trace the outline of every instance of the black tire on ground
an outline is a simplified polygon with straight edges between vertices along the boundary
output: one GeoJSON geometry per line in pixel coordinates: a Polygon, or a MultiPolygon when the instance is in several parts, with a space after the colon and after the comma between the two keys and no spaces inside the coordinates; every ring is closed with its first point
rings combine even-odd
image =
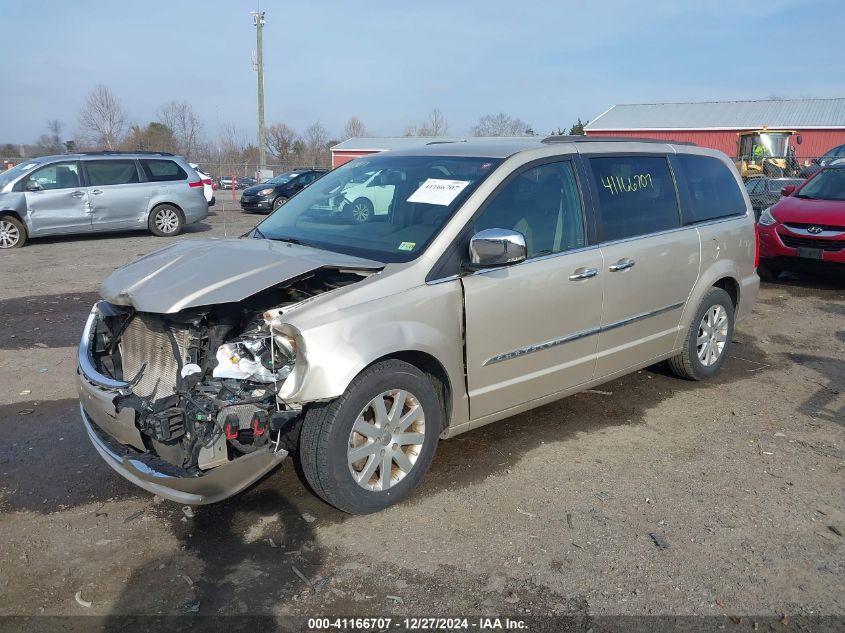
{"type": "Polygon", "coordinates": [[[15,217],[11,215],[0,215],[0,249],[8,249],[21,247],[27,242],[28,234],[25,225],[15,217]]]}
{"type": "Polygon", "coordinates": [[[283,196],[278,196],[280,197],[275,198],[273,202],[272,209],[275,211],[288,201],[288,198],[287,198],[283,196]]]}
{"type": "Polygon", "coordinates": [[[784,270],[778,265],[763,261],[761,261],[757,269],[758,275],[763,279],[772,281],[777,279],[784,270]]]}
{"type": "MultiPolygon", "coordinates": [[[[312,405],[306,412],[300,436],[299,457],[302,469],[309,484],[315,492],[328,503],[345,512],[356,514],[366,514],[378,511],[405,499],[420,482],[430,466],[434,456],[443,423],[443,412],[439,397],[429,377],[412,365],[395,359],[388,359],[368,367],[352,381],[343,395],[331,402],[312,405]],[[385,490],[368,490],[354,480],[348,456],[353,426],[377,396],[393,390],[403,390],[411,394],[422,408],[424,430],[416,422],[411,431],[424,434],[421,448],[415,453],[416,460],[408,472],[394,483],[392,473],[400,474],[398,463],[390,462],[392,484],[385,490]]],[[[372,439],[373,452],[372,461],[380,460],[378,449],[381,445],[378,439],[372,439]]],[[[388,416],[392,413],[392,398],[383,398],[388,416]]],[[[367,471],[370,457],[365,457],[366,464],[357,472],[367,471]]],[[[381,471],[381,466],[371,475],[377,481],[376,473],[381,471]]],[[[384,446],[389,447],[392,439],[384,446]]]]}
{"type": "Polygon", "coordinates": [[[704,296],[687,332],[682,349],[677,355],[669,359],[668,364],[670,368],[677,376],[690,380],[702,380],[710,377],[718,371],[729,351],[734,328],[734,307],[731,297],[723,289],[713,287],[704,296]],[[723,335],[724,345],[715,361],[710,364],[706,364],[699,358],[699,339],[710,334],[702,327],[705,316],[718,306],[723,309],[727,319],[727,332],[723,335]]]}
{"type": "Polygon", "coordinates": [[[371,220],[373,216],[374,212],[373,204],[368,198],[361,197],[350,203],[348,212],[349,218],[354,224],[362,224],[371,220]]]}
{"type": "Polygon", "coordinates": [[[184,219],[181,210],[170,204],[160,204],[154,208],[150,213],[148,224],[149,230],[156,236],[168,237],[181,234],[184,224],[184,219]]]}

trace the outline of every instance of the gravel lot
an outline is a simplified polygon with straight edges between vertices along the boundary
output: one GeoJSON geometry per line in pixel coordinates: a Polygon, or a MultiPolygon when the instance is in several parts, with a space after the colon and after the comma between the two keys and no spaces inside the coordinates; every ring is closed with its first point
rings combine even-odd
{"type": "MultiPolygon", "coordinates": [[[[738,326],[730,357],[714,381],[696,384],[675,379],[659,366],[440,444],[431,473],[410,501],[374,516],[350,517],[330,508],[310,493],[292,460],[238,498],[185,515],[178,505],[156,499],[115,475],[98,457],[79,424],[75,386],[75,344],[101,279],[116,267],[169,241],[137,233],[40,240],[21,250],[0,253],[0,475],[0,595],[0,615],[83,614],[449,615],[490,613],[591,615],[631,614],[802,616],[845,612],[845,277],[803,274],[764,284],[753,316],[738,326]]],[[[259,218],[234,211],[230,202],[177,240],[240,235],[259,218]]],[[[231,192],[218,192],[219,200],[231,200],[231,192]]]]}

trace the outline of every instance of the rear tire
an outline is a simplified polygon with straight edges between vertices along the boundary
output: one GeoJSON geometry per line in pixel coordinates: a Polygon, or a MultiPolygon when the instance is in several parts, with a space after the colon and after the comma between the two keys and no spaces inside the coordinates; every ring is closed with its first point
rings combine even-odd
{"type": "Polygon", "coordinates": [[[373,204],[368,198],[360,197],[352,202],[349,206],[349,219],[355,224],[364,224],[372,219],[374,212],[373,204]]]}
{"type": "Polygon", "coordinates": [[[703,380],[715,374],[721,366],[728,352],[734,329],[734,307],[730,296],[723,289],[713,287],[705,295],[688,330],[682,349],[677,355],[669,359],[668,364],[670,368],[677,376],[690,380],[703,380]]]}
{"type": "Polygon", "coordinates": [[[4,215],[0,217],[0,249],[8,249],[21,247],[26,243],[28,235],[25,225],[15,217],[10,215],[4,215]]]}
{"type": "Polygon", "coordinates": [[[439,399],[430,379],[417,368],[402,361],[391,359],[377,363],[366,369],[353,380],[343,395],[331,402],[311,405],[305,416],[301,432],[299,458],[303,472],[311,488],[328,503],[345,512],[359,514],[376,512],[405,499],[421,481],[433,459],[443,422],[443,414],[439,399]]]}
{"type": "Polygon", "coordinates": [[[149,230],[156,236],[167,237],[175,236],[181,233],[184,225],[184,220],[181,211],[173,205],[167,204],[162,204],[157,206],[151,211],[148,223],[149,230]]]}

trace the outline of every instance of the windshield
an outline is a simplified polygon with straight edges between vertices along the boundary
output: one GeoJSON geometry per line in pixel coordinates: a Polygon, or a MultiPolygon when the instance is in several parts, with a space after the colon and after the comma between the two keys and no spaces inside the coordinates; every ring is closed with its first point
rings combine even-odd
{"type": "Polygon", "coordinates": [[[786,152],[789,135],[782,133],[763,133],[759,135],[759,141],[763,148],[765,156],[780,157],[786,156],[786,152]]]}
{"type": "Polygon", "coordinates": [[[779,193],[783,187],[789,186],[793,186],[797,187],[804,181],[800,178],[796,179],[783,178],[781,179],[773,179],[769,181],[768,186],[770,192],[775,192],[779,193]]]}
{"type": "Polygon", "coordinates": [[[839,168],[835,169],[826,169],[819,172],[806,183],[795,196],[801,198],[845,201],[845,169],[839,168]]]}
{"type": "Polygon", "coordinates": [[[2,189],[14,180],[19,176],[33,169],[38,166],[38,163],[31,161],[27,161],[17,165],[14,167],[6,171],[0,172],[0,189],[2,189]]]}
{"type": "Polygon", "coordinates": [[[320,248],[388,263],[410,261],[419,255],[464,201],[502,160],[496,159],[471,157],[392,156],[386,154],[361,158],[350,162],[329,173],[291,199],[260,224],[253,236],[281,240],[289,240],[320,248]]]}
{"type": "Polygon", "coordinates": [[[268,183],[277,184],[284,184],[290,181],[299,175],[299,172],[288,172],[286,173],[280,174],[269,180],[268,183]]]}

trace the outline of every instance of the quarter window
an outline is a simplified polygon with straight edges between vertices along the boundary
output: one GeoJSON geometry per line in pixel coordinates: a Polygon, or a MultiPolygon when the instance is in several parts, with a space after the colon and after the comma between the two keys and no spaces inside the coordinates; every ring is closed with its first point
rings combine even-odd
{"type": "MultiPolygon", "coordinates": [[[[746,203],[739,186],[732,172],[723,162],[713,157],[684,154],[679,154],[677,159],[682,171],[682,180],[686,182],[690,204],[683,209],[684,224],[691,224],[726,217],[746,214],[746,203]]],[[[760,183],[758,178],[758,183],[754,193],[764,193],[765,184],[760,183]]]]}
{"type": "Polygon", "coordinates": [[[476,219],[474,228],[476,232],[487,228],[503,228],[517,231],[524,234],[529,258],[556,253],[584,246],[585,242],[582,206],[571,161],[563,161],[530,168],[521,173],[498,192],[489,204],[476,219]]]}
{"type": "Polygon", "coordinates": [[[589,160],[598,196],[598,218],[602,241],[612,241],[677,228],[679,224],[677,196],[672,176],[666,157],[643,156],[596,157],[589,160]]]}
{"type": "Polygon", "coordinates": [[[114,160],[91,160],[86,162],[86,168],[88,176],[89,185],[96,186],[115,185],[137,183],[140,181],[134,160],[118,159],[114,160]]]}
{"type": "Polygon", "coordinates": [[[176,181],[188,179],[187,173],[175,162],[171,160],[153,159],[141,159],[140,162],[143,170],[148,181],[176,181]]]}

